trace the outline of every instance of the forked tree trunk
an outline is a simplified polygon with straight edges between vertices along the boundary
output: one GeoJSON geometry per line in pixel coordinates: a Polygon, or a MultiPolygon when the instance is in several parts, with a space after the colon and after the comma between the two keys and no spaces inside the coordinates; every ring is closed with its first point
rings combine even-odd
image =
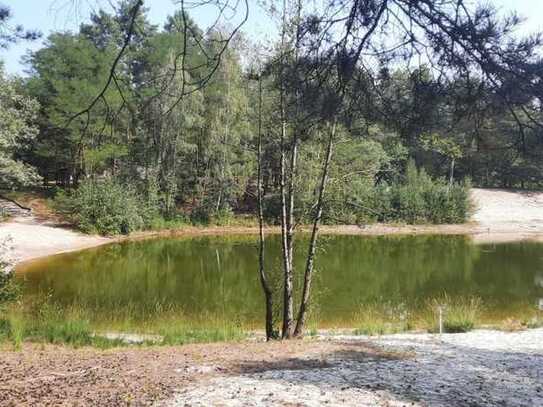
{"type": "Polygon", "coordinates": [[[257,200],[258,208],[259,230],[259,273],[261,285],[264,293],[266,306],[265,324],[266,328],[266,339],[269,340],[275,336],[273,325],[273,294],[268,280],[266,274],[264,262],[265,248],[265,239],[263,227],[264,223],[263,208],[262,169],[262,87],[261,78],[260,75],[258,84],[259,88],[259,105],[258,128],[257,166],[257,200]]]}
{"type": "Polygon", "coordinates": [[[294,332],[294,336],[302,336],[309,308],[310,294],[314,268],[314,262],[317,244],[317,239],[323,211],[323,200],[328,178],[330,164],[332,156],[333,145],[336,129],[336,121],[334,120],[330,130],[328,141],[327,148],[319,190],[316,209],[306,262],[302,298],[299,310],[296,327],[294,332]]]}
{"type": "MultiPolygon", "coordinates": [[[[292,143],[290,149],[290,156],[289,177],[287,214],[286,239],[286,244],[287,262],[289,266],[289,273],[290,279],[288,283],[290,298],[289,304],[290,310],[290,314],[289,318],[290,322],[288,330],[285,330],[284,338],[288,338],[292,336],[292,332],[294,327],[294,322],[293,318],[294,314],[292,293],[293,289],[294,264],[293,260],[294,246],[295,220],[295,186],[298,164],[299,143],[298,130],[298,123],[294,123],[293,130],[292,143]]],[[[300,43],[299,29],[297,29],[295,45],[294,64],[298,63],[300,43]]],[[[301,19],[301,13],[302,7],[301,0],[297,0],[297,9],[296,26],[299,28],[301,19]]],[[[296,91],[296,116],[298,116],[300,105],[299,91],[296,91]]],[[[283,24],[287,24],[284,20],[283,24]]]]}

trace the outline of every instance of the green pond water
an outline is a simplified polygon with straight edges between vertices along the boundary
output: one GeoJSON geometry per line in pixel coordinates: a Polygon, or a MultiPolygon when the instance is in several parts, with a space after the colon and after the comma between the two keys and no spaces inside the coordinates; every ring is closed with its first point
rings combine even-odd
{"type": "MultiPolygon", "coordinates": [[[[260,326],[263,312],[263,300],[257,276],[256,236],[229,236],[223,237],[172,238],[121,243],[84,251],[51,257],[28,264],[18,270],[18,279],[24,283],[24,299],[43,298],[62,309],[76,308],[96,321],[116,321],[125,318],[146,322],[170,313],[186,319],[235,322],[247,326],[260,326]]],[[[322,238],[318,254],[315,290],[314,320],[323,326],[345,326],[353,323],[364,304],[400,304],[403,309],[421,310],[429,300],[447,293],[450,298],[476,296],[483,302],[482,320],[493,321],[536,313],[539,298],[543,298],[543,244],[527,242],[487,245],[473,245],[468,238],[457,236],[416,236],[394,237],[328,236],[322,238]]],[[[280,236],[270,236],[266,242],[267,269],[280,273],[280,236]]],[[[303,268],[307,239],[303,237],[297,240],[296,267],[300,272],[303,268]]]]}

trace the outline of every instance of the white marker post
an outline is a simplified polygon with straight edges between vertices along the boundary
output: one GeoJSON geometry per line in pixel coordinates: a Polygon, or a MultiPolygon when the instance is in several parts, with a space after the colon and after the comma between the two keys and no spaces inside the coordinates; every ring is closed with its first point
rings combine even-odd
{"type": "Polygon", "coordinates": [[[440,336],[442,335],[443,331],[443,308],[440,304],[438,307],[439,317],[439,332],[440,336]]]}

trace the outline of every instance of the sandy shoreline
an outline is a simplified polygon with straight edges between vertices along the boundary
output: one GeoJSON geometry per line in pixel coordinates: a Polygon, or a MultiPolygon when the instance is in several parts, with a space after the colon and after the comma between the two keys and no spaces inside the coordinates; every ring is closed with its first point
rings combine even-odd
{"type": "MultiPolygon", "coordinates": [[[[474,212],[471,223],[456,225],[399,225],[377,224],[361,226],[354,225],[340,226],[323,226],[321,230],[324,235],[338,234],[367,236],[390,235],[419,235],[430,234],[463,235],[469,236],[476,244],[509,242],[524,240],[543,241],[543,193],[531,193],[499,190],[473,189],[472,198],[474,205],[474,212]]],[[[0,242],[9,241],[9,251],[0,254],[9,264],[17,264],[52,255],[91,248],[106,244],[130,240],[138,240],[159,237],[172,237],[238,234],[257,234],[259,230],[255,227],[188,227],[176,230],[138,232],[129,236],[112,238],[93,235],[84,235],[68,228],[58,227],[53,223],[31,217],[13,219],[0,224],[0,242]]],[[[280,233],[279,227],[267,227],[266,233],[280,233]]]]}

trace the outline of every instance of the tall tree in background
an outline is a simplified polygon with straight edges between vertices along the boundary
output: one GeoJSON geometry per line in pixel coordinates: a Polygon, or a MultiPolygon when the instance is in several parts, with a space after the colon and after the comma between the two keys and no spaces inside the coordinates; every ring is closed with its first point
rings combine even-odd
{"type": "Polygon", "coordinates": [[[20,83],[15,80],[6,78],[2,65],[0,65],[0,186],[4,188],[11,188],[34,185],[39,182],[40,178],[35,169],[21,160],[22,156],[29,151],[38,132],[36,124],[38,110],[39,106],[36,100],[25,95],[20,83]]]}

